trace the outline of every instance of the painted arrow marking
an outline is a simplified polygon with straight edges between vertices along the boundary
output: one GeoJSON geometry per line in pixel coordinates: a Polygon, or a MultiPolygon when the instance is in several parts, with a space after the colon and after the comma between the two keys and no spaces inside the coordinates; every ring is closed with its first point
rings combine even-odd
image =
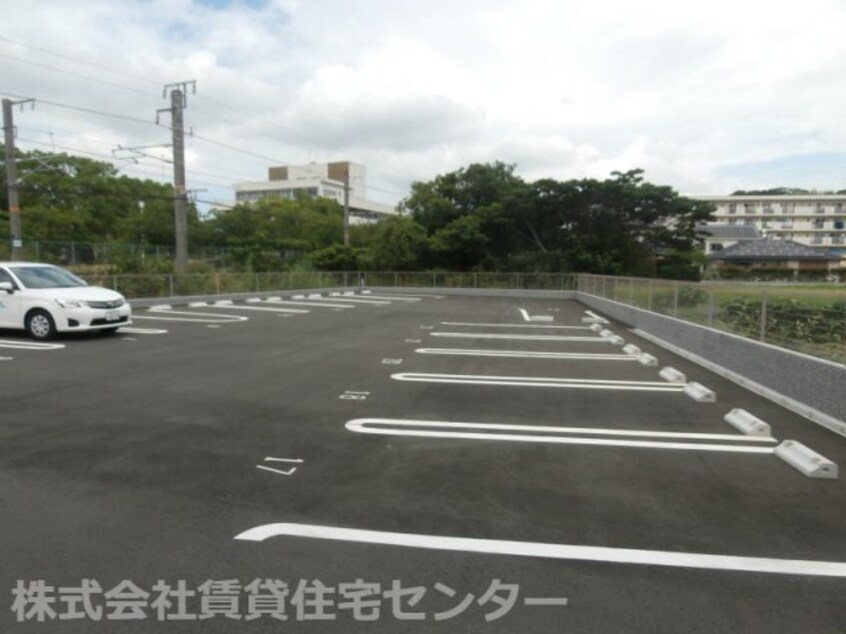
{"type": "MultiPolygon", "coordinates": [[[[282,475],[289,476],[296,472],[297,467],[293,467],[287,470],[276,469],[263,465],[256,465],[257,469],[263,470],[282,475]]],[[[290,459],[270,457],[265,457],[264,462],[273,462],[290,463],[301,464],[305,461],[301,459],[290,459]]]]}
{"type": "Polygon", "coordinates": [[[499,540],[391,532],[288,523],[275,523],[258,526],[236,535],[235,540],[259,542],[278,536],[297,537],[444,551],[453,551],[579,561],[676,567],[709,570],[846,578],[846,562],[784,559],[636,549],[499,540]]]}

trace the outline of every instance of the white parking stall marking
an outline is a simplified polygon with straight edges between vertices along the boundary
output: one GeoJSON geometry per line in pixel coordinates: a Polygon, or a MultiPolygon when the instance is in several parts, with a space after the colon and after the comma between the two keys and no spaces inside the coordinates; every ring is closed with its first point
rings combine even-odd
{"type": "Polygon", "coordinates": [[[0,348],[4,348],[22,350],[44,351],[62,349],[66,347],[65,344],[51,343],[44,343],[31,341],[17,340],[0,340],[0,348]]]}
{"type": "Polygon", "coordinates": [[[610,343],[608,339],[602,337],[578,336],[538,335],[505,334],[493,333],[433,332],[429,334],[434,337],[451,338],[499,339],[504,340],[522,340],[545,341],[579,341],[597,343],[610,343]]]}
{"type": "Polygon", "coordinates": [[[504,376],[487,375],[436,374],[432,373],[397,373],[390,377],[395,380],[415,382],[522,387],[548,387],[555,388],[588,389],[629,390],[662,392],[683,392],[686,385],[649,381],[631,381],[569,378],[504,376]]]}
{"type": "Polygon", "coordinates": [[[542,329],[558,329],[581,330],[592,330],[589,326],[552,325],[527,324],[521,323],[492,323],[470,322],[457,322],[441,321],[440,325],[451,326],[484,327],[503,328],[519,328],[542,329]]]}
{"type": "Polygon", "coordinates": [[[331,297],[316,297],[308,296],[309,301],[322,302],[320,303],[331,302],[339,302],[357,304],[368,304],[376,306],[381,306],[390,305],[391,301],[362,299],[355,299],[345,296],[337,298],[331,297]]]}
{"type": "Polygon", "coordinates": [[[400,301],[404,301],[413,303],[421,301],[424,298],[420,297],[397,295],[377,295],[369,294],[365,297],[379,300],[400,301]]]}
{"type": "MultiPolygon", "coordinates": [[[[623,438],[593,438],[561,433],[554,435],[515,433],[500,433],[509,430],[529,432],[532,427],[526,426],[461,423],[451,423],[436,421],[402,421],[386,419],[357,419],[348,422],[345,427],[351,432],[381,435],[512,442],[530,442],[550,444],[627,448],[760,454],[775,455],[775,447],[763,447],[746,444],[723,444],[645,440],[631,440],[623,438]],[[479,431],[456,431],[456,429],[474,429],[479,431]],[[397,428],[402,426],[418,428],[412,429],[397,428]],[[451,425],[455,427],[451,429],[444,428],[451,425]],[[379,428],[372,425],[384,425],[379,428]]],[[[685,434],[680,434],[679,438],[703,440],[726,440],[742,442],[750,437],[731,435],[685,434]]],[[[556,428],[539,428],[546,434],[550,433],[556,428]]],[[[578,433],[599,435],[598,431],[590,432],[584,431],[578,433]]],[[[766,442],[776,442],[773,438],[766,442]]],[[[658,438],[658,432],[652,432],[658,438]]],[[[623,437],[624,432],[617,433],[623,437]]]]}
{"type": "Polygon", "coordinates": [[[133,320],[137,319],[158,320],[182,322],[205,323],[231,323],[248,321],[249,317],[237,315],[228,315],[212,313],[203,313],[184,311],[176,311],[171,309],[163,310],[162,309],[156,310],[150,309],[143,315],[133,314],[133,320]],[[172,317],[172,315],[179,315],[179,317],[172,317]]]}
{"type": "Polygon", "coordinates": [[[440,348],[419,348],[414,351],[420,354],[489,357],[548,359],[564,360],[562,359],[579,360],[620,361],[638,361],[637,357],[627,354],[544,352],[521,351],[486,349],[462,349],[440,348]]]}
{"type": "Polygon", "coordinates": [[[296,300],[292,301],[272,299],[268,299],[266,303],[273,305],[279,304],[280,305],[294,305],[310,307],[329,308],[342,310],[355,308],[354,304],[330,303],[322,303],[296,300]]]}
{"type": "Polygon", "coordinates": [[[296,314],[306,314],[311,311],[307,309],[302,309],[282,308],[248,305],[218,305],[214,307],[216,308],[235,310],[260,311],[296,314]]]}
{"type": "MultiPolygon", "coordinates": [[[[732,434],[615,429],[588,427],[521,425],[494,423],[481,423],[383,418],[359,418],[347,422],[345,426],[348,430],[359,433],[397,435],[444,436],[455,437],[456,431],[447,432],[443,430],[461,430],[523,432],[519,436],[531,440],[545,442],[550,438],[557,438],[573,435],[609,436],[685,440],[724,441],[752,444],[777,443],[776,439],[769,436],[753,436],[732,434]],[[390,427],[399,428],[417,428],[413,430],[403,429],[385,429],[390,427]],[[559,436],[544,436],[539,434],[556,434],[559,436]]],[[[498,435],[477,433],[472,435],[482,438],[501,439],[498,435]]]]}
{"type": "Polygon", "coordinates": [[[532,321],[531,317],[528,312],[525,309],[521,308],[519,310],[524,320],[524,321],[528,322],[532,321]]]}
{"type": "Polygon", "coordinates": [[[589,317],[583,317],[582,320],[584,322],[589,322],[605,324],[610,323],[606,319],[589,310],[584,311],[589,317]]]}
{"type": "Polygon", "coordinates": [[[122,334],[129,334],[152,335],[159,335],[168,333],[168,330],[164,329],[153,329],[130,327],[122,327],[117,331],[122,334]]]}
{"type": "Polygon", "coordinates": [[[635,549],[626,548],[471,538],[380,531],[289,523],[275,523],[254,527],[235,536],[235,540],[260,542],[276,536],[296,537],[444,551],[545,558],[550,559],[689,568],[693,569],[845,578],[846,574],[846,562],[788,559],[635,549]]]}

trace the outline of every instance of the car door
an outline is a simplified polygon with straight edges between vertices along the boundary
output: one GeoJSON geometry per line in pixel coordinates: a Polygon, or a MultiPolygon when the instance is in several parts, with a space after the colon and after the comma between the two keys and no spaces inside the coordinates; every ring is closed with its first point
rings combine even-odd
{"type": "Polygon", "coordinates": [[[22,322],[20,292],[17,284],[9,273],[4,268],[0,267],[0,282],[10,282],[16,290],[12,293],[0,290],[0,327],[5,328],[22,328],[22,322]]]}

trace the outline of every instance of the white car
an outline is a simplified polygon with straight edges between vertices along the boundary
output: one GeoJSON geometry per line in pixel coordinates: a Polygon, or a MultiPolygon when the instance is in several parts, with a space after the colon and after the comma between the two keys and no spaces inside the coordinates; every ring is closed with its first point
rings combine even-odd
{"type": "Polygon", "coordinates": [[[0,262],[0,328],[24,329],[33,339],[49,339],[59,332],[103,331],[114,332],[121,326],[131,324],[131,308],[122,295],[114,291],[100,287],[89,286],[86,282],[65,269],[48,264],[19,262],[0,262]]]}

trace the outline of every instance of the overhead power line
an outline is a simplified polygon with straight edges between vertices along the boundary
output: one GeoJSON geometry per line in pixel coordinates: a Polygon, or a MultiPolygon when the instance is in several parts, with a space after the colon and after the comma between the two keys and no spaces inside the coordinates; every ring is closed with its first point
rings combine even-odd
{"type": "MultiPolygon", "coordinates": [[[[169,127],[167,126],[160,126],[151,120],[147,120],[120,114],[97,110],[90,108],[43,99],[38,97],[35,101],[39,104],[43,104],[101,116],[109,117],[157,127],[169,127]]],[[[0,91],[0,95],[9,96],[15,98],[23,98],[21,95],[0,91]]]]}
{"type": "Polygon", "coordinates": [[[63,53],[45,48],[35,46],[6,37],[0,35],[0,41],[4,41],[27,49],[40,52],[94,68],[118,75],[124,78],[128,77],[156,86],[160,86],[160,82],[145,77],[140,75],[127,72],[125,69],[116,69],[79,58],[63,53]]]}
{"type": "Polygon", "coordinates": [[[0,53],[0,58],[12,60],[16,62],[44,69],[96,83],[119,88],[132,92],[145,95],[150,95],[150,91],[141,90],[113,82],[92,77],[82,74],[33,61],[23,59],[9,55],[0,53]]]}

